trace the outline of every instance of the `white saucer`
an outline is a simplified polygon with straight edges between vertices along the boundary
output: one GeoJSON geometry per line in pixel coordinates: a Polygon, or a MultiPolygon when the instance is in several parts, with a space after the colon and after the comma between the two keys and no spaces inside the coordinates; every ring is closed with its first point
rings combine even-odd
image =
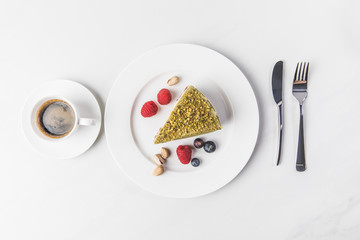
{"type": "Polygon", "coordinates": [[[83,153],[90,148],[95,141],[99,133],[101,125],[101,110],[97,101],[93,94],[85,87],[77,82],[66,80],[55,80],[43,84],[30,95],[25,104],[22,117],[22,127],[25,136],[31,145],[40,153],[52,159],[66,159],[75,157],[83,153]],[[70,137],[63,140],[55,141],[48,141],[41,138],[36,134],[31,123],[31,116],[33,112],[34,105],[42,99],[49,96],[63,98],[67,99],[73,103],[76,104],[78,113],[82,117],[89,118],[93,118],[96,122],[95,126],[80,126],[70,137]]]}

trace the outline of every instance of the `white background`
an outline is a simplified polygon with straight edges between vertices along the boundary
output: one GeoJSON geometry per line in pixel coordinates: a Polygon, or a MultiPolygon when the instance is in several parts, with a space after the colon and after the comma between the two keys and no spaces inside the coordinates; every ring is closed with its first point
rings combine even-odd
{"type": "Polygon", "coordinates": [[[360,113],[360,1],[287,1],[204,1],[194,0],[170,1],[28,1],[0,0],[0,7],[0,133],[0,239],[77,239],[305,239],[360,239],[360,113]],[[235,62],[248,78],[256,94],[260,112],[260,127],[259,138],[253,155],[244,170],[229,184],[215,193],[194,199],[170,199],[156,196],[144,191],[125,177],[109,154],[103,130],[92,148],[77,158],[58,161],[50,160],[35,152],[23,136],[20,124],[22,107],[29,93],[41,83],[55,79],[75,80],[89,88],[97,98],[103,111],[109,90],[120,71],[134,58],[153,47],[176,42],[195,43],[217,50],[235,62]],[[297,61],[310,61],[309,94],[305,104],[305,134],[308,169],[302,173],[295,172],[298,125],[298,105],[291,93],[291,82],[297,61]],[[272,66],[279,60],[284,60],[284,94],[285,110],[283,155],[280,167],[273,166],[277,142],[276,135],[277,113],[271,90],[272,66]]]}

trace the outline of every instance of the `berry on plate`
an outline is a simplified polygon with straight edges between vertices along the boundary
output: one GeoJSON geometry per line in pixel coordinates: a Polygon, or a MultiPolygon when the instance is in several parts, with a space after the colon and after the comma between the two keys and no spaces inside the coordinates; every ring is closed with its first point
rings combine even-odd
{"type": "Polygon", "coordinates": [[[176,151],[178,158],[182,164],[188,164],[190,162],[191,158],[192,151],[190,146],[184,145],[179,145],[176,150],[176,151]]]}
{"type": "Polygon", "coordinates": [[[204,145],[204,141],[200,138],[196,138],[194,141],[194,147],[198,149],[202,148],[204,145]]]}
{"type": "Polygon", "coordinates": [[[157,95],[157,99],[159,103],[159,104],[164,105],[166,105],[170,103],[171,102],[171,98],[172,98],[171,94],[169,90],[164,88],[165,89],[161,89],[157,95]]]}
{"type": "Polygon", "coordinates": [[[149,101],[145,103],[142,107],[141,111],[141,115],[146,118],[149,117],[150,117],[156,114],[158,110],[158,108],[156,104],[152,101],[149,101]]]}
{"type": "Polygon", "coordinates": [[[191,165],[195,167],[198,167],[200,164],[200,160],[197,158],[193,158],[191,161],[191,165]]]}
{"type": "Polygon", "coordinates": [[[210,141],[206,141],[208,142],[205,142],[204,146],[204,150],[209,153],[211,153],[215,151],[216,150],[216,146],[214,142],[210,141]]]}

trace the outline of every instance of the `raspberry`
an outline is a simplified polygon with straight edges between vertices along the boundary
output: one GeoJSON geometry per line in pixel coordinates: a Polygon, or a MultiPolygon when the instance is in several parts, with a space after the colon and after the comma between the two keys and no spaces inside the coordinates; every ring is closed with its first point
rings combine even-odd
{"type": "Polygon", "coordinates": [[[192,150],[191,152],[191,147],[186,145],[185,146],[181,145],[179,145],[176,151],[177,155],[179,159],[182,164],[188,164],[190,162],[191,158],[192,150]]]}
{"type": "Polygon", "coordinates": [[[162,105],[166,105],[171,102],[171,98],[172,98],[171,94],[169,90],[164,88],[165,89],[161,89],[157,95],[158,102],[162,105]]]}
{"type": "Polygon", "coordinates": [[[150,117],[156,114],[158,110],[158,108],[156,104],[152,101],[149,101],[145,103],[142,107],[141,111],[141,115],[146,118],[149,117],[150,117]]]}

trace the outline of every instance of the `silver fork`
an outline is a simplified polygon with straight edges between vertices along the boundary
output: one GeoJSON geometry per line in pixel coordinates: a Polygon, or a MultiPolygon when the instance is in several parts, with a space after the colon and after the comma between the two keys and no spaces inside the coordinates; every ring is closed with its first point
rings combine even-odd
{"type": "Polygon", "coordinates": [[[304,139],[303,120],[303,105],[305,100],[307,96],[307,87],[308,77],[309,63],[303,62],[299,63],[298,62],[296,69],[294,77],[293,85],[293,89],[292,91],[295,98],[299,101],[300,109],[300,119],[299,134],[298,145],[296,165],[296,170],[299,171],[305,171],[306,167],[305,158],[304,139]]]}

